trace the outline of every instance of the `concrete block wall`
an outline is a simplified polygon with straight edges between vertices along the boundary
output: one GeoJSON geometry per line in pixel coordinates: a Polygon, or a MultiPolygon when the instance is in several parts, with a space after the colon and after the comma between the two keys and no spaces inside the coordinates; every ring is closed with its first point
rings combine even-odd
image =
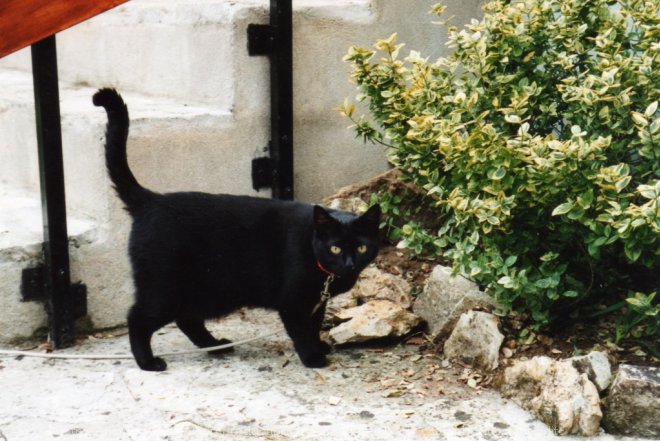
{"type": "MultiPolygon", "coordinates": [[[[267,57],[248,57],[246,30],[248,23],[268,23],[268,0],[134,0],[57,35],[68,216],[70,220],[72,278],[88,285],[90,320],[98,328],[121,325],[132,299],[132,285],[126,252],[129,219],[109,186],[103,161],[104,112],[91,104],[91,96],[98,87],[114,86],[123,94],[131,114],[129,161],[141,184],[158,191],[198,190],[269,197],[269,191],[254,192],[250,183],[250,160],[262,155],[269,138],[269,78],[267,57]]],[[[443,54],[445,32],[428,13],[434,0],[294,0],[294,39],[295,197],[300,200],[316,201],[338,188],[381,172],[386,166],[382,147],[364,146],[346,127],[350,124],[333,110],[347,97],[355,96],[355,86],[348,81],[349,66],[340,61],[352,44],[371,46],[376,39],[398,32],[400,42],[433,58],[443,54]]],[[[0,60],[0,211],[0,308],[10,312],[0,315],[0,343],[27,337],[46,322],[42,307],[20,302],[19,286],[20,270],[40,260],[39,187],[29,50],[25,49],[0,60]]],[[[479,0],[447,1],[456,25],[479,15],[479,0]]]]}

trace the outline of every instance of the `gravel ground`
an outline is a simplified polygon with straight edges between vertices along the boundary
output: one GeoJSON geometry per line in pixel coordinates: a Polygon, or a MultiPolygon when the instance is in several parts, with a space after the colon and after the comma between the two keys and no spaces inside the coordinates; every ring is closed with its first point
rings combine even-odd
{"type": "MultiPolygon", "coordinates": [[[[559,439],[550,429],[510,401],[502,399],[495,391],[467,387],[463,368],[448,365],[436,357],[421,356],[415,346],[340,349],[331,355],[331,367],[317,370],[304,368],[294,353],[288,337],[282,333],[238,347],[233,354],[217,357],[199,354],[168,357],[168,371],[160,373],[143,372],[130,360],[48,360],[26,357],[0,357],[0,441],[85,440],[103,441],[292,440],[525,440],[541,441],[559,439]]],[[[211,324],[214,334],[238,340],[283,329],[275,313],[252,310],[211,324]]],[[[87,339],[60,353],[124,354],[129,347],[125,331],[117,330],[112,334],[87,339]]],[[[166,327],[154,337],[154,351],[158,353],[190,349],[192,344],[174,327],[166,327]]],[[[634,440],[602,434],[592,440],[634,440]]],[[[566,440],[583,438],[561,437],[566,440]]]]}

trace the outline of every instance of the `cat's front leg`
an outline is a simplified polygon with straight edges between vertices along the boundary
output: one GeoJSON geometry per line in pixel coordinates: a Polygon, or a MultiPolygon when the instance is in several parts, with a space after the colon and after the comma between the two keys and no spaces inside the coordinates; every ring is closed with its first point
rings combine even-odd
{"type": "Polygon", "coordinates": [[[294,347],[304,365],[311,368],[319,368],[327,366],[326,350],[330,347],[324,348],[321,343],[319,335],[310,312],[304,312],[300,310],[285,310],[280,312],[280,316],[286,329],[288,334],[293,341],[294,347]]]}
{"type": "Polygon", "coordinates": [[[327,302],[320,304],[320,305],[312,316],[311,319],[312,328],[311,332],[312,336],[316,336],[316,343],[317,351],[327,355],[332,351],[332,346],[326,342],[320,339],[320,332],[325,313],[327,302]]]}

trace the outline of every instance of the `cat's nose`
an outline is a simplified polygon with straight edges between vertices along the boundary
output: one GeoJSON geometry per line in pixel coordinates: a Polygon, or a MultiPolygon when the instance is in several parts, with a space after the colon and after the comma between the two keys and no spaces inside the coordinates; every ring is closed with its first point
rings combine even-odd
{"type": "Polygon", "coordinates": [[[347,256],[345,261],[345,265],[346,269],[350,271],[354,271],[356,268],[354,260],[351,256],[347,256]]]}

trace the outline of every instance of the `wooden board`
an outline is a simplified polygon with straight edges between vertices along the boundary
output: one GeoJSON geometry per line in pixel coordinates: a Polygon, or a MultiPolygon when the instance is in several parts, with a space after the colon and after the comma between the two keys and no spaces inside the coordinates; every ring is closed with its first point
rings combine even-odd
{"type": "Polygon", "coordinates": [[[128,1],[129,0],[0,0],[0,58],[97,15],[105,11],[128,1]]]}

